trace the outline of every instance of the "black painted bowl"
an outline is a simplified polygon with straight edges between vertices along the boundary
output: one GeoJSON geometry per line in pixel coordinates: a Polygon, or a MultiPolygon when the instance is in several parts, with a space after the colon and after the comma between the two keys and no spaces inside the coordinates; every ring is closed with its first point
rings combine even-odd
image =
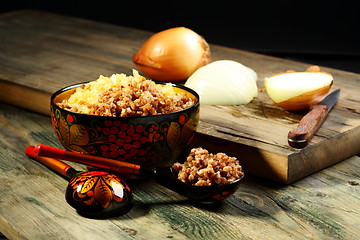
{"type": "Polygon", "coordinates": [[[137,117],[110,117],[91,115],[72,112],[57,106],[56,103],[68,98],[74,93],[76,88],[82,86],[83,83],[63,88],[54,93],[51,98],[51,114],[52,124],[56,135],[60,142],[67,150],[129,162],[135,163],[144,166],[152,166],[167,165],[175,160],[191,141],[196,130],[199,120],[199,97],[196,92],[184,86],[172,84],[173,89],[177,92],[183,92],[189,97],[194,99],[196,103],[190,107],[176,112],[160,115],[137,117]]]}
{"type": "Polygon", "coordinates": [[[89,172],[84,172],[71,178],[71,179],[66,190],[66,201],[82,215],[91,218],[106,218],[120,215],[129,211],[131,207],[132,193],[128,185],[116,175],[101,171],[93,171],[89,172]]]}
{"type": "Polygon", "coordinates": [[[240,186],[241,181],[244,175],[240,178],[232,182],[224,184],[220,184],[209,186],[196,186],[185,183],[177,179],[177,172],[173,168],[160,166],[156,168],[156,173],[155,178],[158,183],[196,202],[203,203],[211,203],[226,199],[231,196],[237,191],[240,186]]]}

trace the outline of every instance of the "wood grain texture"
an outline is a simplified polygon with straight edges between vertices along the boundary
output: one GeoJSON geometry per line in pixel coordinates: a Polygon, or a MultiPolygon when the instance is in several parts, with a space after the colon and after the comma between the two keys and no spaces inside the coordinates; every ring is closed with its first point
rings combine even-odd
{"type": "MultiPolygon", "coordinates": [[[[122,72],[130,75],[135,65],[131,62],[131,57],[152,33],[129,28],[35,11],[19,11],[2,15],[0,19],[0,87],[5,90],[0,92],[1,101],[45,114],[49,113],[49,98],[52,93],[61,88],[68,85],[97,79],[100,74],[107,76],[122,72]]],[[[360,88],[360,75],[328,68],[321,68],[334,76],[333,89],[341,88],[340,100],[328,116],[325,122],[306,148],[299,150],[290,147],[287,142],[287,133],[296,127],[304,113],[288,112],[273,104],[265,92],[259,94],[257,98],[247,105],[235,106],[217,106],[201,105],[199,130],[199,135],[214,137],[222,142],[222,146],[229,145],[230,153],[239,158],[247,172],[265,178],[284,183],[290,183],[360,152],[360,96],[357,92],[360,88]]],[[[302,63],[256,54],[211,44],[212,60],[231,59],[250,67],[258,73],[258,87],[263,88],[263,79],[271,75],[291,69],[302,72],[310,65],[302,63]]]]}
{"type": "MultiPolygon", "coordinates": [[[[360,233],[358,226],[360,222],[360,186],[355,183],[360,181],[360,158],[355,156],[322,171],[287,186],[261,180],[247,175],[238,191],[231,197],[219,204],[202,206],[194,204],[183,197],[150,181],[140,179],[127,181],[133,191],[134,196],[132,209],[126,214],[115,218],[104,220],[93,220],[82,217],[66,203],[64,196],[67,180],[40,164],[26,157],[23,152],[29,144],[47,143],[59,147],[48,117],[5,105],[0,103],[0,193],[0,232],[10,239],[170,239],[357,239],[360,233]]],[[[71,163],[77,170],[84,170],[84,167],[71,163]]]]}

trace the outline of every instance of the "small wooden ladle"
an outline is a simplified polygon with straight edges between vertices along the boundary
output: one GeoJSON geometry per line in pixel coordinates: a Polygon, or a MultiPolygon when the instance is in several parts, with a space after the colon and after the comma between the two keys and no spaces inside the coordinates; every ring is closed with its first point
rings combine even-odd
{"type": "Polygon", "coordinates": [[[130,203],[132,196],[129,186],[121,179],[116,175],[103,171],[97,171],[79,172],[72,167],[61,161],[56,159],[39,156],[34,152],[35,146],[28,146],[25,151],[26,155],[52,169],[70,179],[65,195],[66,201],[82,215],[86,217],[95,218],[107,218],[116,216],[126,212],[130,209],[130,203]]]}

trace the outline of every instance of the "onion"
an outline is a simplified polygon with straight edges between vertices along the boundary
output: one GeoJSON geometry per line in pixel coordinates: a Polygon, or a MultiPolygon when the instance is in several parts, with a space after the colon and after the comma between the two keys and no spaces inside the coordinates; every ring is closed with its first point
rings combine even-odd
{"type": "Polygon", "coordinates": [[[252,69],[232,60],[219,60],[200,68],[192,74],[184,85],[196,91],[200,96],[200,103],[212,105],[231,105],[248,104],[256,95],[257,97],[258,89],[256,84],[257,74],[252,69]]]}
{"type": "Polygon", "coordinates": [[[142,46],[137,53],[133,55],[132,60],[141,71],[151,79],[161,81],[185,81],[194,71],[210,62],[210,49],[208,44],[205,39],[190,29],[183,27],[176,27],[159,32],[150,37],[142,46]]]}
{"type": "Polygon", "coordinates": [[[304,72],[299,72],[291,71],[280,73],[268,78],[265,78],[264,83],[267,93],[275,104],[287,110],[296,111],[307,110],[311,105],[316,104],[323,100],[328,93],[333,82],[333,78],[331,74],[326,72],[322,72],[318,66],[312,66],[304,72]]]}

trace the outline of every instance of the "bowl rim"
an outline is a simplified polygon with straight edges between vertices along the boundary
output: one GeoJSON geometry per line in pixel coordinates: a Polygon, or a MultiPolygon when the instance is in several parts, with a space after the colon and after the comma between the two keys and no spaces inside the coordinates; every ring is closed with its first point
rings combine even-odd
{"type": "Polygon", "coordinates": [[[55,104],[54,99],[59,95],[62,93],[79,87],[92,81],[86,81],[88,82],[84,82],[72,84],[64,87],[58,90],[51,95],[50,102],[50,106],[54,106],[59,109],[68,113],[69,114],[99,118],[104,119],[136,119],[157,118],[161,116],[168,116],[181,114],[181,113],[186,111],[192,108],[197,108],[200,104],[200,97],[198,93],[192,89],[183,85],[176,84],[168,82],[161,82],[153,81],[157,84],[166,85],[170,85],[173,87],[179,88],[188,92],[195,96],[197,99],[196,103],[184,109],[179,110],[174,112],[156,115],[142,116],[127,116],[123,117],[119,116],[104,116],[88,114],[81,113],[75,112],[62,108],[55,104]]]}
{"type": "Polygon", "coordinates": [[[237,184],[239,184],[241,180],[245,177],[245,176],[244,172],[243,175],[239,178],[231,182],[222,184],[216,184],[208,186],[197,186],[187,183],[181,182],[183,181],[177,180],[184,184],[190,186],[190,188],[195,190],[198,189],[210,190],[210,189],[214,190],[218,190],[219,188],[223,188],[237,184]]]}

